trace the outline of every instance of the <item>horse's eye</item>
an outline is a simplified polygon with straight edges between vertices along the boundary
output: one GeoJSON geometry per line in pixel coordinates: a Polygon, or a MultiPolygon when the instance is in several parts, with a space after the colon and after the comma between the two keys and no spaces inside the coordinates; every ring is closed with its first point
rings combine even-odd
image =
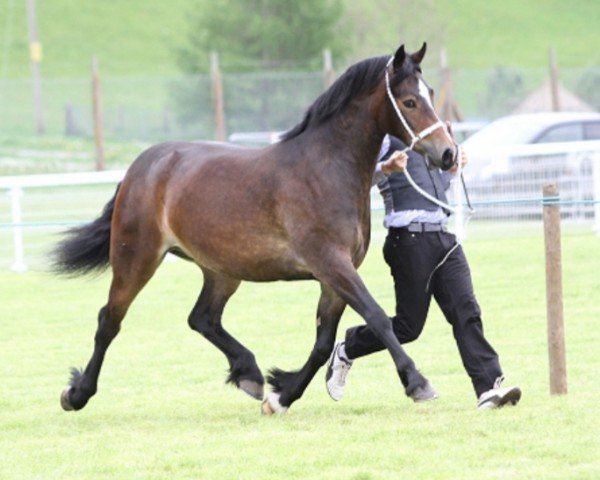
{"type": "Polygon", "coordinates": [[[405,100],[403,103],[405,107],[410,109],[415,108],[416,108],[416,103],[414,100],[410,99],[409,100],[405,100]]]}

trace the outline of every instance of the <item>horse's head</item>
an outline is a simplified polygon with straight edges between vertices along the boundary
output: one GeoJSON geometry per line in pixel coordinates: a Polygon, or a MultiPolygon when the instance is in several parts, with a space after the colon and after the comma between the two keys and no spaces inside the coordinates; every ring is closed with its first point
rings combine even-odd
{"type": "Polygon", "coordinates": [[[388,126],[389,133],[402,139],[408,146],[412,146],[416,151],[428,157],[432,165],[446,170],[452,167],[457,157],[457,147],[444,124],[440,120],[433,106],[432,99],[433,91],[423,79],[420,64],[424,57],[426,50],[426,42],[418,52],[411,54],[405,52],[404,45],[400,46],[386,66],[385,78],[388,113],[387,117],[392,119],[388,126]]]}

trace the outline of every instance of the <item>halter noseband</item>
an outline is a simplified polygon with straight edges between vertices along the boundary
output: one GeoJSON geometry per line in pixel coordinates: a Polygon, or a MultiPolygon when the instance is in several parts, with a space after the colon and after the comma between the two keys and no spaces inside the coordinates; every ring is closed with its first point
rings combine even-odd
{"type": "Polygon", "coordinates": [[[432,133],[439,128],[442,128],[446,125],[440,120],[426,128],[416,135],[410,127],[408,123],[397,104],[390,87],[389,68],[395,57],[391,56],[386,65],[385,78],[387,96],[388,96],[397,115],[405,129],[411,138],[411,142],[409,146],[402,151],[405,152],[413,149],[416,143],[417,143],[432,133]]]}
{"type": "MultiPolygon", "coordinates": [[[[426,128],[416,135],[410,127],[408,123],[397,104],[390,87],[389,68],[395,57],[391,56],[386,65],[385,77],[386,89],[387,94],[398,117],[401,121],[404,127],[411,138],[411,144],[400,152],[406,152],[412,150],[416,144],[424,138],[432,133],[439,128],[445,127],[444,123],[438,118],[437,122],[426,128]]],[[[412,178],[408,170],[404,168],[404,173],[411,186],[419,193],[423,196],[439,206],[456,214],[458,209],[453,207],[439,200],[423,190],[412,178]]],[[[461,163],[458,160],[458,173],[461,179],[470,213],[471,215],[474,211],[471,205],[462,173],[461,163]]],[[[452,142],[454,142],[458,150],[460,146],[456,144],[451,137],[452,142]]],[[[459,152],[456,157],[459,157],[459,152]]]]}

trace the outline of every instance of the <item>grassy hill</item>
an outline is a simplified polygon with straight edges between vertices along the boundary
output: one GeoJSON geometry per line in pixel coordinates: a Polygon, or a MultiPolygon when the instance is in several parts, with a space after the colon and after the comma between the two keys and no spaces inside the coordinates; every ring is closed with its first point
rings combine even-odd
{"type": "MultiPolygon", "coordinates": [[[[600,64],[600,54],[597,48],[600,43],[600,3],[588,0],[571,0],[568,4],[560,0],[509,0],[489,2],[474,0],[426,0],[410,2],[403,0],[345,0],[345,13],[338,27],[339,35],[348,39],[348,61],[390,51],[401,40],[416,49],[422,40],[428,40],[435,53],[442,44],[446,46],[452,66],[467,68],[487,68],[499,65],[541,67],[546,66],[548,46],[557,48],[560,65],[566,67],[586,67],[600,64]]],[[[91,54],[98,55],[104,73],[115,75],[160,75],[178,72],[173,52],[185,39],[189,26],[188,18],[205,0],[131,0],[116,2],[54,0],[37,2],[39,33],[44,52],[43,71],[45,76],[55,77],[88,75],[91,54]]],[[[29,73],[25,1],[8,0],[0,2],[0,78],[26,77],[29,73]]],[[[433,55],[430,61],[438,61],[433,55]]]]}

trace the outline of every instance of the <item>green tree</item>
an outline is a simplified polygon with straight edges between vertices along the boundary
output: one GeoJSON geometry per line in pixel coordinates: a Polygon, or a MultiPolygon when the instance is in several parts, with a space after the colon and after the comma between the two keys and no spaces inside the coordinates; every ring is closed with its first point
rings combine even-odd
{"type": "Polygon", "coordinates": [[[340,38],[348,35],[336,35],[334,28],[342,14],[343,6],[342,0],[304,0],[297,2],[285,0],[201,0],[197,8],[189,17],[190,28],[186,44],[179,51],[178,59],[180,67],[188,76],[172,88],[177,117],[181,124],[191,127],[202,137],[209,138],[212,130],[210,88],[206,74],[210,68],[209,55],[212,50],[218,52],[221,71],[225,73],[224,82],[227,131],[281,130],[289,128],[297,121],[308,104],[322,91],[323,78],[308,79],[301,75],[289,79],[283,70],[322,69],[322,49],[329,48],[337,62],[341,59],[342,45],[340,38]],[[290,95],[293,85],[295,93],[290,95]]]}
{"type": "Polygon", "coordinates": [[[222,69],[247,70],[285,68],[292,66],[321,66],[322,59],[321,54],[324,48],[330,48],[337,59],[341,54],[341,41],[335,36],[334,28],[342,13],[343,7],[342,0],[305,0],[294,2],[287,0],[213,0],[202,2],[194,14],[190,16],[190,31],[186,45],[179,51],[179,65],[185,73],[207,72],[209,51],[220,52],[222,69]]]}

